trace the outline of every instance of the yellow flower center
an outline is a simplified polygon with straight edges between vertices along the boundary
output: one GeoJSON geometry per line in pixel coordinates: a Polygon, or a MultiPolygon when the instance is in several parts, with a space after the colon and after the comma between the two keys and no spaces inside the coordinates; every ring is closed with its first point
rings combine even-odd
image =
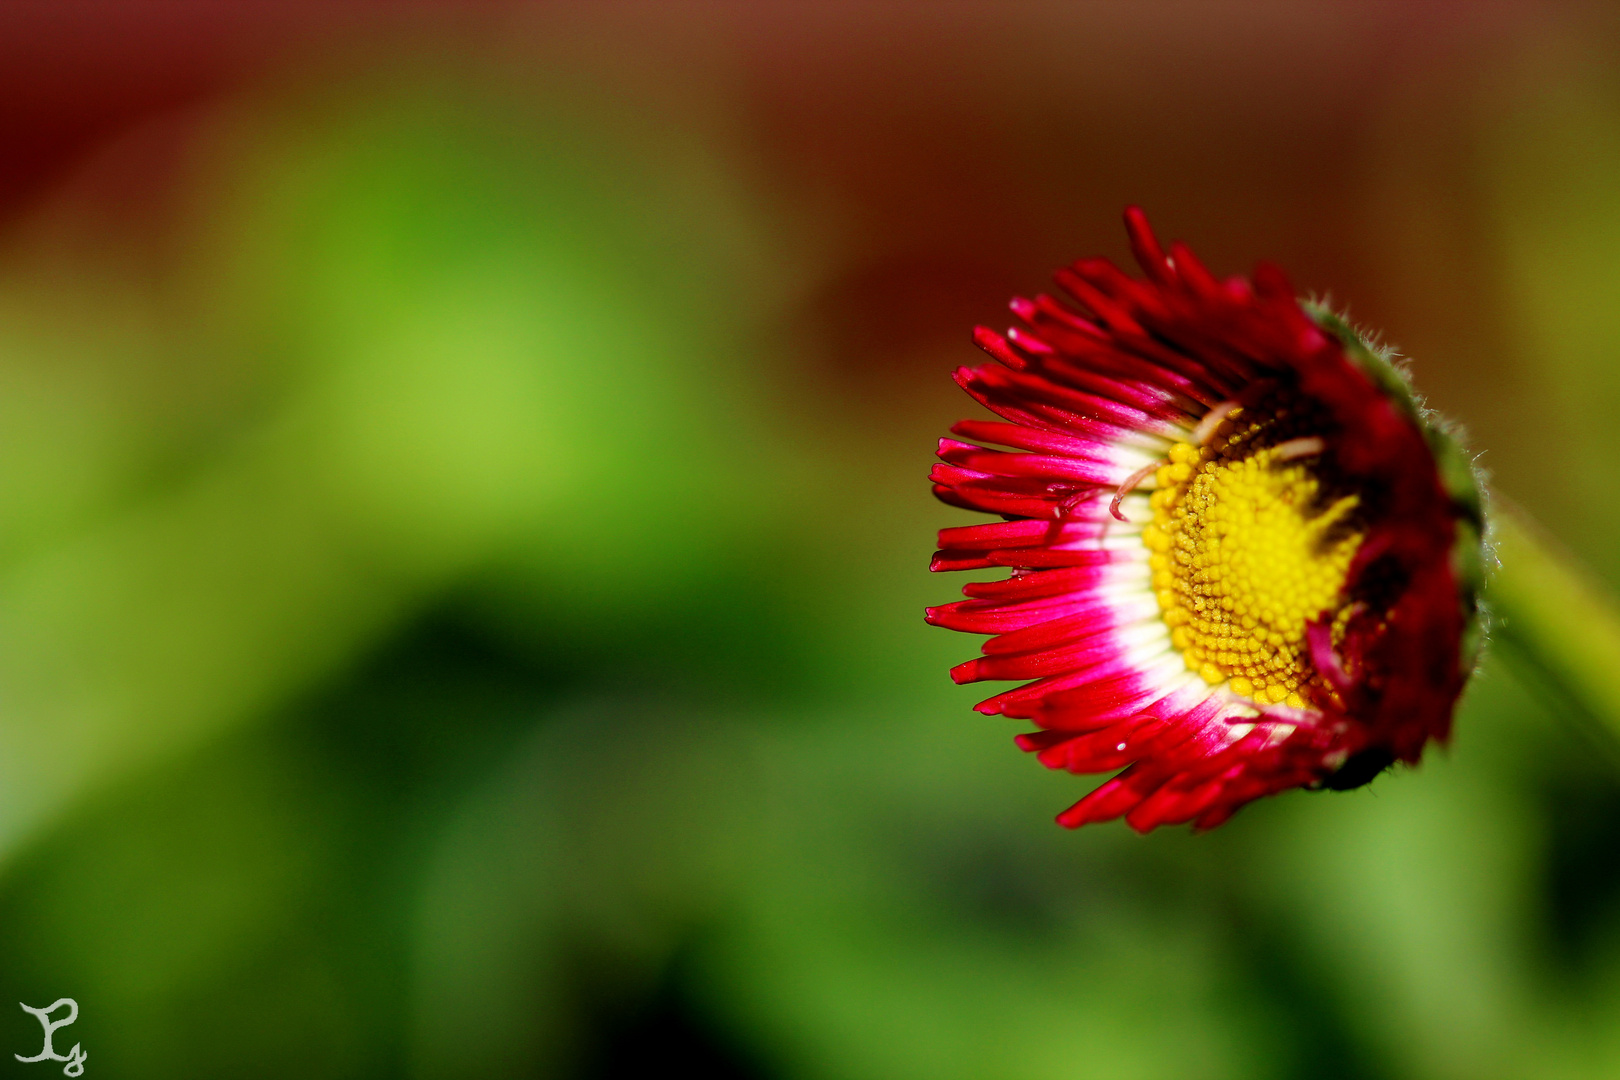
{"type": "Polygon", "coordinates": [[[1288,438],[1300,426],[1279,409],[1264,421],[1254,421],[1235,408],[1202,447],[1180,442],[1171,449],[1169,464],[1159,468],[1150,501],[1154,518],[1141,534],[1150,551],[1154,588],[1175,647],[1182,652],[1187,666],[1213,685],[1228,680],[1231,691],[1259,702],[1305,706],[1300,690],[1314,681],[1325,690],[1309,654],[1305,630],[1309,621],[1328,621],[1337,645],[1348,617],[1348,602],[1340,591],[1363,534],[1356,523],[1357,495],[1328,491],[1310,461],[1322,446],[1313,438],[1288,438]]]}

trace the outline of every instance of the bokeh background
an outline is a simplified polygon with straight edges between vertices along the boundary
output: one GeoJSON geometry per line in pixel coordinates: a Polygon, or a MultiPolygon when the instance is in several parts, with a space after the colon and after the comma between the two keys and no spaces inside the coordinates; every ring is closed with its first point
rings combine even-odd
{"type": "MultiPolygon", "coordinates": [[[[1451,746],[1363,791],[1269,799],[1207,836],[1051,825],[1088,783],[1042,770],[944,674],[977,643],[921,623],[961,583],[925,573],[934,529],[969,519],[930,500],[924,479],[934,438],[971,408],[947,374],[975,357],[967,332],[1081,254],[1126,255],[1118,212],[1133,201],[1227,274],[1269,257],[1404,349],[1432,403],[1464,421],[1498,485],[1611,583],[1620,579],[1620,19],[1596,6],[1459,3],[276,4],[0,4],[0,1004],[76,998],[87,1072],[99,1077],[602,1078],[691,1074],[723,1080],[1068,1080],[1072,1078],[1575,1078],[1620,1076],[1620,756],[1554,691],[1493,656],[1469,693],[1451,746]]],[[[0,1073],[41,1077],[36,1020],[0,1006],[0,1073]]]]}

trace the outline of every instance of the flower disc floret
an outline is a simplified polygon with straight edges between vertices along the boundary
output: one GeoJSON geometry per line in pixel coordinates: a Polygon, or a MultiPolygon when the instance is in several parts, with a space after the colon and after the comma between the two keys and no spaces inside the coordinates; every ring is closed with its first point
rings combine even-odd
{"type": "Polygon", "coordinates": [[[1354,522],[1359,495],[1326,488],[1311,462],[1311,436],[1289,436],[1298,429],[1284,408],[1263,416],[1242,408],[1232,410],[1201,448],[1182,441],[1171,446],[1167,464],[1156,471],[1157,488],[1150,498],[1153,520],[1143,531],[1155,593],[1174,646],[1189,668],[1210,684],[1227,683],[1233,693],[1263,703],[1305,707],[1306,699],[1331,695],[1332,689],[1313,668],[1306,628],[1315,622],[1335,627],[1341,643],[1350,605],[1343,586],[1363,535],[1354,522]]]}

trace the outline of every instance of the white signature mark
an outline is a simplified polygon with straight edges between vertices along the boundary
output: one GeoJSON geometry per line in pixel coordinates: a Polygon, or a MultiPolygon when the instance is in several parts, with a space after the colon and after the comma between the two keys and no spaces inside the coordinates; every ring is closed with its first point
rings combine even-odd
{"type": "Polygon", "coordinates": [[[42,1010],[19,1003],[22,1009],[38,1018],[44,1029],[44,1045],[40,1054],[30,1057],[13,1054],[19,1062],[31,1063],[46,1060],[68,1062],[63,1071],[66,1076],[75,1077],[82,1075],[87,1054],[82,1050],[80,1043],[75,1043],[67,1055],[56,1054],[51,1041],[56,1028],[72,1024],[77,1019],[78,1005],[73,999],[61,998],[42,1010]],[[68,1006],[69,1011],[65,1018],[53,1021],[47,1018],[62,1005],[68,1006]]]}

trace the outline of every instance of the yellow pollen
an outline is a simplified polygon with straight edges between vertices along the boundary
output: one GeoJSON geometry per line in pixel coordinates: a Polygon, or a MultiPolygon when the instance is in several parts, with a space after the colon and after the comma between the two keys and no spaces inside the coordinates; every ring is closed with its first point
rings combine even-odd
{"type": "Polygon", "coordinates": [[[1182,653],[1187,668],[1212,685],[1224,682],[1232,692],[1263,704],[1306,705],[1305,688],[1327,691],[1312,663],[1306,641],[1307,623],[1328,620],[1337,644],[1349,614],[1342,587],[1363,535],[1355,518],[1359,500],[1354,493],[1330,499],[1314,466],[1320,440],[1301,438],[1300,417],[1275,409],[1269,422],[1256,422],[1250,410],[1234,409],[1202,448],[1178,442],[1155,477],[1159,486],[1150,499],[1154,519],[1141,534],[1151,553],[1152,586],[1175,648],[1182,653]]]}

